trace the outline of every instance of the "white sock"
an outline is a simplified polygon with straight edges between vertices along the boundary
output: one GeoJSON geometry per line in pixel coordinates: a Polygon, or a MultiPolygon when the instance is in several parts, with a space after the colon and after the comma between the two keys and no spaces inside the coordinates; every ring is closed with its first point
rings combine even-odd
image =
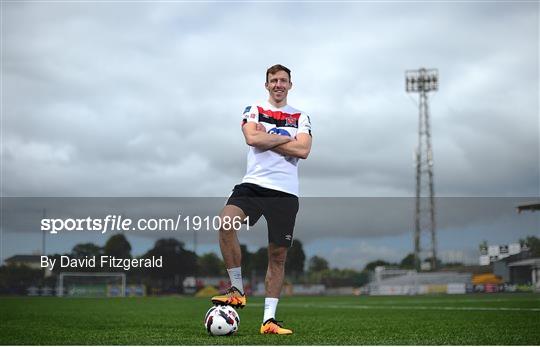
{"type": "Polygon", "coordinates": [[[228,274],[230,279],[231,285],[235,287],[243,293],[244,293],[243,283],[242,278],[241,267],[234,267],[236,268],[227,269],[228,274]]]}
{"type": "Polygon", "coordinates": [[[267,321],[268,319],[273,318],[275,319],[275,314],[279,298],[265,298],[264,313],[263,319],[263,323],[267,321]]]}

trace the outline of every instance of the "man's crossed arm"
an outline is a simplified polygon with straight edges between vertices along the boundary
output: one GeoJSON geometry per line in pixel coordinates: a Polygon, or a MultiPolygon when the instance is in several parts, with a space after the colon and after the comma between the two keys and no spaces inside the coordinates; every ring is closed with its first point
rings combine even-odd
{"type": "Polygon", "coordinates": [[[262,124],[251,122],[247,122],[242,128],[243,133],[247,144],[262,150],[271,150],[282,155],[296,157],[301,159],[305,159],[309,156],[312,140],[310,135],[303,133],[297,134],[295,139],[285,136],[274,134],[268,134],[262,124]]]}

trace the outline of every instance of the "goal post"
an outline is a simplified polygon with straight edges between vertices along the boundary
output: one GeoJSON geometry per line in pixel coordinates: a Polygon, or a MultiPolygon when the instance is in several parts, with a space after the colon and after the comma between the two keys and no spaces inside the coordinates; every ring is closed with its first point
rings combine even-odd
{"type": "Polygon", "coordinates": [[[58,277],[57,296],[61,297],[65,296],[78,297],[124,297],[126,294],[126,274],[122,272],[61,272],[58,277]]]}

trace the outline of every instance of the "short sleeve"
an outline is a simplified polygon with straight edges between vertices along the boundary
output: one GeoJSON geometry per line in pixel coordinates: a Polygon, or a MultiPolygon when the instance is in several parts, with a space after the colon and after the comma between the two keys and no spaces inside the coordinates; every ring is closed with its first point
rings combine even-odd
{"type": "Polygon", "coordinates": [[[253,122],[258,123],[258,111],[257,106],[253,105],[250,105],[245,108],[243,112],[242,119],[242,125],[243,125],[248,122],[253,122]]]}
{"type": "Polygon", "coordinates": [[[310,135],[311,136],[312,135],[311,130],[311,124],[310,117],[307,115],[303,113],[302,113],[299,119],[298,128],[298,133],[305,133],[310,135]]]}

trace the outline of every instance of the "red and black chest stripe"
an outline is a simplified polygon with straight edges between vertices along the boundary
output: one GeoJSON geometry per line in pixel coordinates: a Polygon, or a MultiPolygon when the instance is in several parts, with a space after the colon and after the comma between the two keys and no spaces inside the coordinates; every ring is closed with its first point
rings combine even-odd
{"type": "Polygon", "coordinates": [[[291,114],[279,111],[266,110],[259,106],[258,107],[258,121],[268,123],[273,124],[277,127],[287,127],[298,128],[298,121],[300,117],[301,113],[297,113],[291,114]]]}

